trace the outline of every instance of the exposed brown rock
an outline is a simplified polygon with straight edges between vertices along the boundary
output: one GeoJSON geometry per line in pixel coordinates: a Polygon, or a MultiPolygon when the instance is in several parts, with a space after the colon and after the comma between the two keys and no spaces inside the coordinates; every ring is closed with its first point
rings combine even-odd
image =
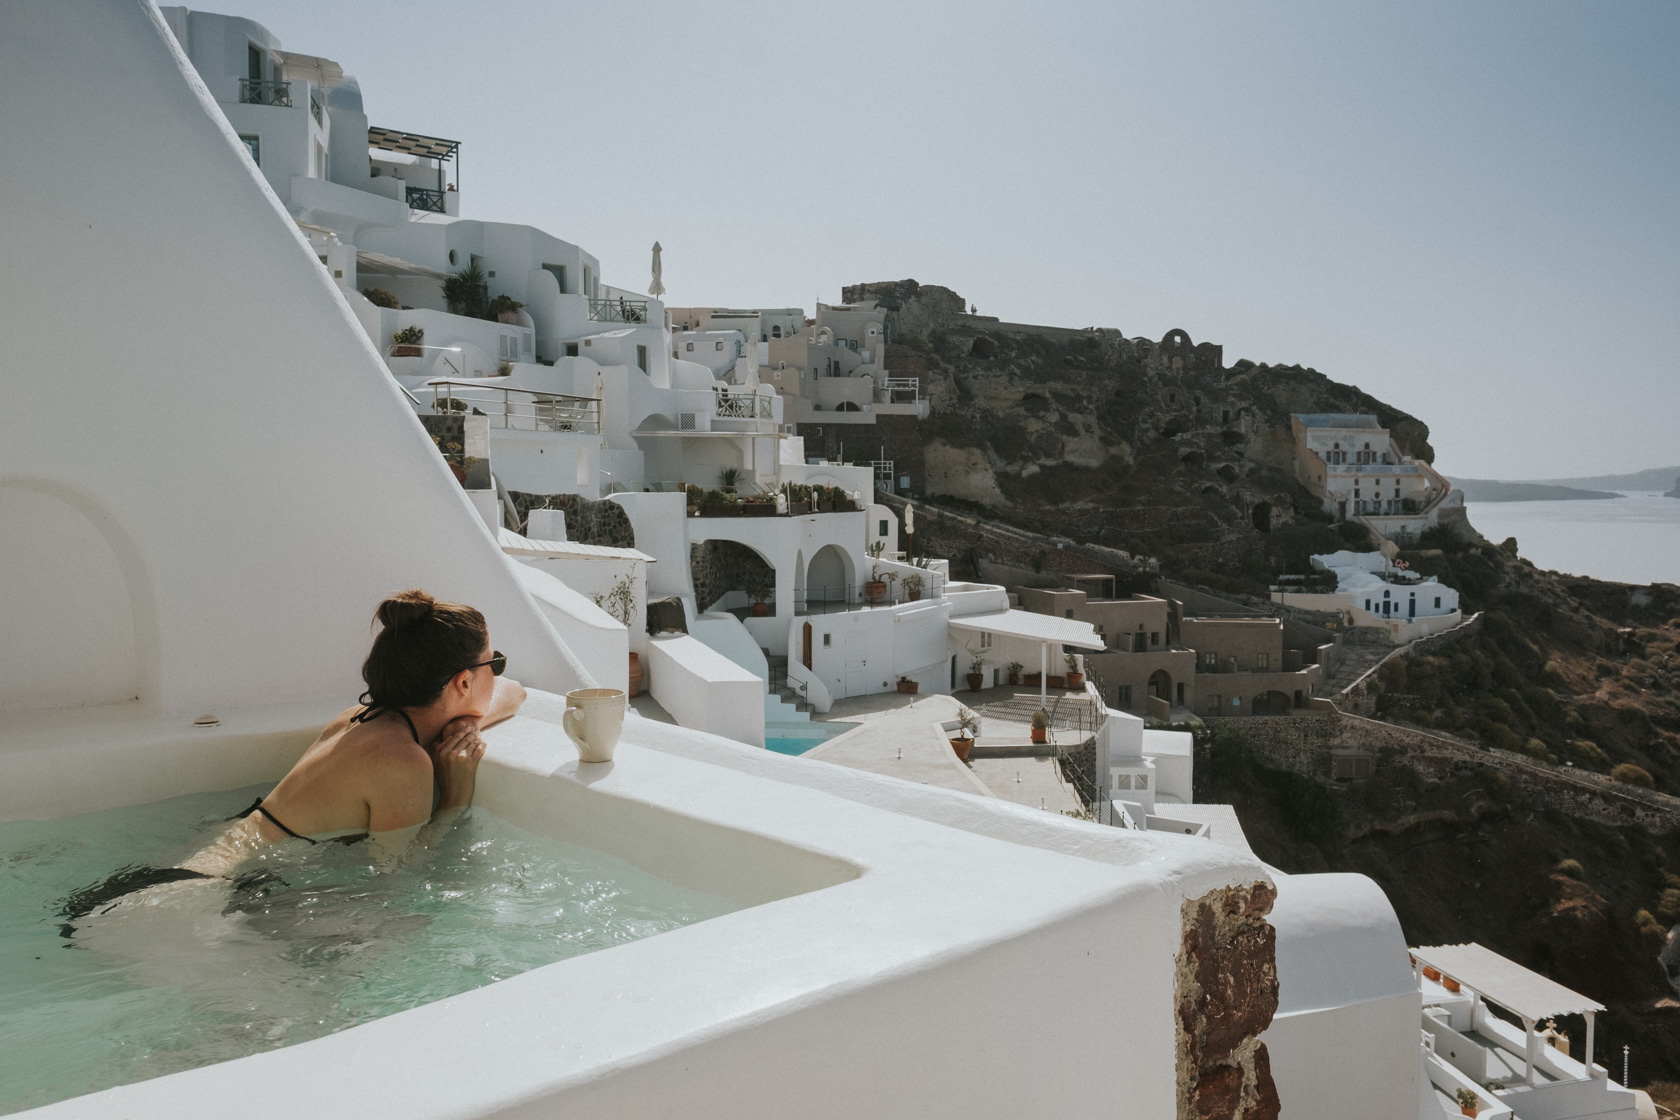
{"type": "Polygon", "coordinates": [[[1265,1048],[1258,1039],[1276,1012],[1278,991],[1275,962],[1275,931],[1265,919],[1277,897],[1272,884],[1258,881],[1245,887],[1223,888],[1183,904],[1183,934],[1177,968],[1179,1035],[1178,1071],[1180,1120],[1276,1120],[1280,1107],[1265,1048]]]}

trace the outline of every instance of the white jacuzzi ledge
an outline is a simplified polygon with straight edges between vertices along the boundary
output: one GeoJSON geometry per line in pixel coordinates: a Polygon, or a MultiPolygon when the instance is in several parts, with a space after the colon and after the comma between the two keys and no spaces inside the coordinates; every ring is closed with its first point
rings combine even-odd
{"type": "MultiPolygon", "coordinates": [[[[610,950],[592,953],[312,1042],[65,1101],[27,1115],[170,1117],[239,1113],[248,1117],[626,1116],[664,1110],[683,1117],[1048,1115],[1100,1110],[1104,1091],[1126,1115],[1170,1117],[1175,1112],[1173,972],[1183,898],[1266,877],[1259,863],[1205,842],[1112,830],[1000,802],[758,750],[633,718],[614,764],[583,768],[552,719],[559,698],[534,695],[526,716],[495,729],[481,780],[482,804],[514,820],[561,802],[697,833],[728,828],[746,848],[782,850],[776,880],[837,883],[610,950]],[[1094,1081],[1089,1062],[1101,1053],[1107,1073],[1094,1081]]],[[[706,863],[706,852],[619,836],[593,845],[639,864],[706,863]]],[[[753,867],[720,875],[756,883],[753,867]]]]}

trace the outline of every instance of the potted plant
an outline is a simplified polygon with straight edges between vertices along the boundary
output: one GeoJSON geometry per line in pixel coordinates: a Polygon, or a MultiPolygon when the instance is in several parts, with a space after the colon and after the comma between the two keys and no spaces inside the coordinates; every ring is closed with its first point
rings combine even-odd
{"type": "Polygon", "coordinates": [[[1078,657],[1072,653],[1066,653],[1065,660],[1067,669],[1066,680],[1067,688],[1076,690],[1084,688],[1084,674],[1080,669],[1078,657]]]}
{"type": "Polygon", "coordinates": [[[1473,1117],[1477,1115],[1480,1100],[1478,1094],[1467,1088],[1459,1088],[1456,1092],[1456,1098],[1461,1110],[1462,1116],[1473,1117]]]}
{"type": "Polygon", "coordinates": [[[966,682],[970,691],[980,691],[984,684],[984,669],[985,663],[983,659],[977,657],[971,662],[966,678],[966,682]]]}
{"type": "Polygon", "coordinates": [[[506,360],[500,360],[497,365],[495,376],[500,377],[504,377],[511,376],[513,372],[513,366],[511,362],[506,360]]]}
{"type": "Polygon", "coordinates": [[[958,714],[958,734],[950,739],[951,746],[959,759],[966,764],[974,742],[974,738],[979,726],[978,719],[972,711],[966,707],[961,707],[958,714]]]}
{"type": "Polygon", "coordinates": [[[1047,742],[1047,734],[1049,726],[1049,716],[1045,710],[1039,709],[1031,716],[1031,741],[1035,744],[1043,744],[1047,742]]]}
{"type": "Polygon", "coordinates": [[[774,516],[777,511],[777,498],[774,492],[762,492],[747,497],[744,501],[744,513],[749,516],[774,516]]]}
{"type": "Polygon", "coordinates": [[[719,473],[720,488],[726,493],[733,494],[740,476],[740,468],[735,466],[729,466],[722,469],[719,473]]]}
{"type": "Polygon", "coordinates": [[[1012,686],[1018,686],[1021,681],[1022,662],[1010,662],[1006,668],[1008,684],[1012,686]]]}
{"type": "Polygon", "coordinates": [[[920,683],[902,675],[896,682],[896,687],[898,692],[906,694],[918,694],[920,683]]]}
{"type": "Polygon", "coordinates": [[[686,506],[687,512],[690,517],[698,516],[704,492],[700,486],[689,484],[684,487],[686,498],[686,506]]]}
{"type": "Polygon", "coordinates": [[[754,573],[750,578],[746,588],[746,592],[751,603],[750,612],[753,617],[766,617],[769,613],[768,601],[774,596],[774,585],[768,573],[760,571],[754,573]]]}
{"type": "Polygon", "coordinates": [[[871,604],[878,604],[884,600],[890,583],[898,578],[897,574],[891,572],[883,573],[877,563],[872,569],[870,579],[864,583],[864,593],[866,601],[871,604]]]}
{"type": "MultiPolygon", "coordinates": [[[[636,608],[634,584],[629,576],[622,576],[615,580],[606,592],[594,596],[595,603],[623,625],[632,629],[636,608]]],[[[639,654],[629,651],[628,659],[627,696],[638,697],[644,678],[644,670],[639,662],[639,654]]]]}
{"type": "Polygon", "coordinates": [[[913,572],[903,577],[903,585],[908,601],[918,601],[921,597],[925,581],[924,576],[919,572],[913,572]]]}
{"type": "Polygon", "coordinates": [[[504,324],[513,325],[518,323],[518,313],[524,305],[505,294],[501,294],[489,301],[488,308],[489,313],[495,316],[497,321],[504,324]]]}
{"type": "Polygon", "coordinates": [[[363,288],[361,294],[377,307],[396,310],[401,308],[400,302],[391,292],[375,287],[363,288]]]}
{"type": "Polygon", "coordinates": [[[837,488],[819,485],[815,487],[817,494],[817,506],[819,512],[835,512],[835,496],[838,492],[837,488]]]}
{"type": "Polygon", "coordinates": [[[391,357],[421,357],[423,352],[421,346],[424,336],[424,329],[416,325],[410,325],[395,332],[392,337],[393,345],[391,352],[391,357]]]}
{"type": "Polygon", "coordinates": [[[444,278],[440,285],[449,313],[476,318],[486,318],[489,304],[488,285],[483,268],[474,260],[466,267],[444,278]]]}

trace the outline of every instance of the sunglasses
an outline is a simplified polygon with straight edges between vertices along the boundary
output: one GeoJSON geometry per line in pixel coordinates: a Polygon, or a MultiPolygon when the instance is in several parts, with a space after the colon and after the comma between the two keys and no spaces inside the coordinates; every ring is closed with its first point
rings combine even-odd
{"type": "Polygon", "coordinates": [[[493,676],[501,676],[505,671],[507,664],[506,655],[499,651],[492,651],[491,659],[468,666],[467,669],[474,669],[485,666],[491,667],[493,676]]]}

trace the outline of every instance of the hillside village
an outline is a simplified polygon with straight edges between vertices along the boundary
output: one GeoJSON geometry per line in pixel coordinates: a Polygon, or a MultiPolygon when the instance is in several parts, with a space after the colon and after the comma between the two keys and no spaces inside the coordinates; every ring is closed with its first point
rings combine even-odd
{"type": "MultiPolygon", "coordinates": [[[[229,16],[163,7],[159,16],[241,146],[235,169],[259,176],[354,327],[363,365],[381,371],[381,421],[417,427],[448,485],[425,493],[441,539],[482,541],[572,682],[627,692],[637,724],[678,755],[769,780],[871,790],[877,776],[959,796],[924,815],[999,840],[1039,825],[971,823],[987,803],[1044,811],[1056,824],[1159,845],[1177,861],[1247,860],[1278,879],[1182,906],[1175,999],[1179,1117],[1340,1116],[1358,1086],[1382,1083],[1361,1115],[1634,1118],[1605,1039],[1639,1048],[1643,1083],[1680,1072],[1680,658],[1680,587],[1608,584],[1541,571],[1469,523],[1462,493],[1436,468],[1426,423],[1310,368],[1239,360],[1177,328],[1154,340],[1109,327],[1060,328],[983,316],[953,290],[910,280],[850,284],[837,304],[746,309],[670,299],[660,243],[648,263],[606,262],[549,230],[473,218],[461,142],[376,124],[340,63],[288,50],[260,24],[229,16]],[[1210,986],[1251,966],[1236,1026],[1212,1023],[1210,986]],[[1516,988],[1551,999],[1536,1017],[1516,988]]],[[[73,704],[125,703],[142,691],[140,669],[118,667],[73,704]]],[[[415,509],[415,460],[380,459],[391,494],[415,509]]]]}

